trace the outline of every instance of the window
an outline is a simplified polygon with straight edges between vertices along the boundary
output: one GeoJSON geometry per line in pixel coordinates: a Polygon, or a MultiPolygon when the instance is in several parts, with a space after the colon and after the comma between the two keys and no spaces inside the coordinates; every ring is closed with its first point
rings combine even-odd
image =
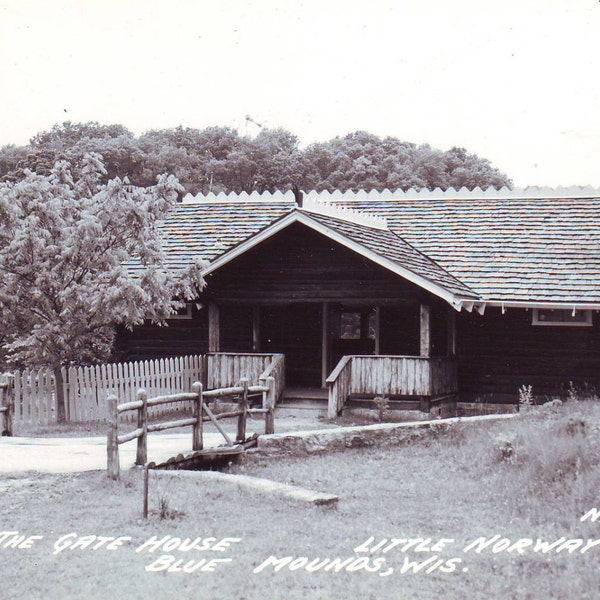
{"type": "Polygon", "coordinates": [[[340,314],[340,339],[345,340],[375,339],[376,315],[374,310],[360,312],[358,311],[342,311],[340,314]]]}
{"type": "Polygon", "coordinates": [[[342,312],[340,316],[340,339],[347,340],[356,340],[361,339],[361,312],[342,312]]]}
{"type": "Polygon", "coordinates": [[[189,320],[192,319],[192,303],[186,303],[185,307],[180,308],[173,314],[168,317],[168,320],[187,319],[189,320]]]}
{"type": "Polygon", "coordinates": [[[556,309],[533,309],[533,315],[532,324],[542,326],[592,326],[592,310],[586,310],[556,309]]]}

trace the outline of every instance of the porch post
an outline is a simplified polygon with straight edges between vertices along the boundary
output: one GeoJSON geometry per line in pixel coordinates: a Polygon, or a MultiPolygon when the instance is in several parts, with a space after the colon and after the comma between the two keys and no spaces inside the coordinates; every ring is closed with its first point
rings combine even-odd
{"type": "Polygon", "coordinates": [[[456,355],[456,311],[452,307],[448,307],[448,313],[447,350],[447,355],[452,357],[456,355]]]}
{"type": "Polygon", "coordinates": [[[208,307],[208,326],[209,348],[209,352],[219,352],[220,348],[220,329],[219,306],[211,302],[208,307]]]}
{"type": "Polygon", "coordinates": [[[421,304],[420,311],[420,357],[429,357],[431,353],[431,308],[429,305],[421,304]]]}
{"type": "Polygon", "coordinates": [[[328,303],[324,302],[322,305],[322,388],[326,388],[326,381],[328,374],[328,362],[330,342],[330,335],[329,316],[330,312],[328,303]]]}
{"type": "Polygon", "coordinates": [[[374,330],[375,328],[374,351],[375,355],[380,355],[380,316],[381,312],[379,306],[375,307],[375,311],[374,330]]]}
{"type": "Polygon", "coordinates": [[[258,306],[254,306],[252,310],[252,315],[253,323],[252,321],[253,333],[253,352],[260,352],[260,309],[258,306]]]}

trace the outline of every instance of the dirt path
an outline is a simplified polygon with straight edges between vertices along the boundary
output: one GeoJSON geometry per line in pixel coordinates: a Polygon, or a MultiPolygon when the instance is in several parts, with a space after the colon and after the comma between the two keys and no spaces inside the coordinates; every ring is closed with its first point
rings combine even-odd
{"type": "MultiPolygon", "coordinates": [[[[45,473],[67,473],[106,469],[106,436],[90,437],[0,437],[0,473],[10,473],[30,471],[45,473]]],[[[154,434],[148,435],[148,461],[162,462],[181,453],[192,452],[190,428],[184,433],[154,434]]],[[[290,417],[276,421],[276,432],[310,430],[331,427],[331,423],[315,419],[290,417]]],[[[136,443],[133,441],[119,446],[120,463],[122,468],[130,468],[135,463],[136,443]]],[[[223,439],[218,433],[204,433],[204,447],[213,447],[223,444],[223,439]]],[[[252,435],[255,431],[260,434],[265,430],[262,422],[257,421],[248,427],[247,435],[252,435]]],[[[235,437],[234,429],[227,428],[229,433],[235,437]]]]}

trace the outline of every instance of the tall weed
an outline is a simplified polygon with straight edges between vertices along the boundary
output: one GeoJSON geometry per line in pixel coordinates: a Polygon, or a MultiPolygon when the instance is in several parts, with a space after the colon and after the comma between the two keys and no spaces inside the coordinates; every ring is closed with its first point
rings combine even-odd
{"type": "Polygon", "coordinates": [[[519,514],[531,513],[531,506],[537,507],[533,520],[541,520],[548,510],[562,506],[590,507],[597,499],[599,478],[597,466],[600,462],[600,407],[597,403],[568,402],[564,404],[555,402],[505,424],[502,431],[496,431],[486,451],[488,468],[493,472],[499,491],[503,490],[506,499],[519,514]]]}

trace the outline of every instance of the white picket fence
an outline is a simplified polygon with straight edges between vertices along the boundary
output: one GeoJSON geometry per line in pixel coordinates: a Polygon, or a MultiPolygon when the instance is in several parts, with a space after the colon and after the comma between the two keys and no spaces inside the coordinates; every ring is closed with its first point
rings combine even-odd
{"type": "MultiPolygon", "coordinates": [[[[89,367],[66,368],[62,370],[66,403],[66,412],[68,421],[83,421],[106,420],[108,416],[107,397],[112,394],[117,396],[119,404],[135,400],[138,389],[145,388],[149,397],[189,391],[194,381],[203,381],[203,356],[187,356],[183,357],[146,361],[108,364],[89,367]]],[[[56,389],[52,371],[45,369],[36,371],[28,369],[14,373],[14,427],[25,426],[47,425],[56,422],[56,389]]],[[[189,408],[185,403],[178,403],[167,408],[155,408],[151,416],[189,408]]]]}

